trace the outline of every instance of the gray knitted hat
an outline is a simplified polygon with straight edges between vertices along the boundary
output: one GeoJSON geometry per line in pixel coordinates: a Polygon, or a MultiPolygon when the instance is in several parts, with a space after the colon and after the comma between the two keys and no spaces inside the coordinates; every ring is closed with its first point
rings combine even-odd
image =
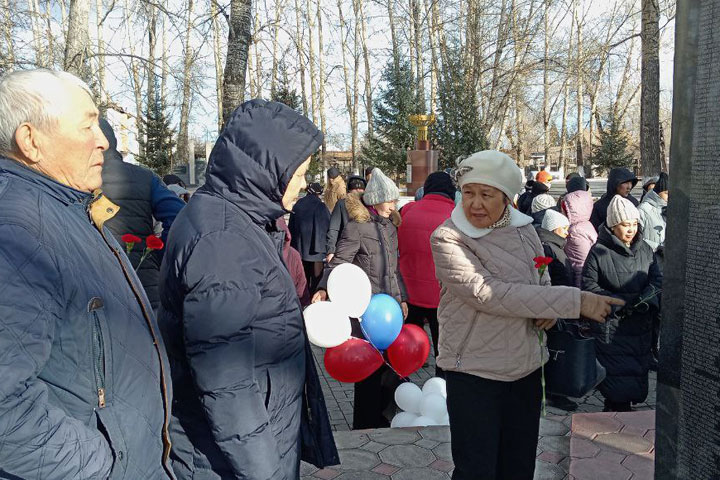
{"type": "Polygon", "coordinates": [[[363,200],[366,205],[375,205],[387,202],[398,200],[400,196],[399,190],[395,183],[382,173],[381,169],[375,168],[372,171],[372,175],[363,194],[363,200]]]}
{"type": "Polygon", "coordinates": [[[542,222],[541,227],[542,228],[549,231],[553,231],[558,228],[569,227],[570,224],[568,218],[562,214],[556,211],[552,210],[547,210],[544,217],[542,222]]]}
{"type": "Polygon", "coordinates": [[[531,205],[531,213],[536,213],[556,206],[556,201],[551,195],[547,194],[543,194],[536,196],[531,205]]]}
{"type": "Polygon", "coordinates": [[[634,220],[639,220],[640,216],[639,212],[632,202],[619,195],[615,195],[610,202],[607,212],[606,225],[611,228],[625,221],[634,220]]]}

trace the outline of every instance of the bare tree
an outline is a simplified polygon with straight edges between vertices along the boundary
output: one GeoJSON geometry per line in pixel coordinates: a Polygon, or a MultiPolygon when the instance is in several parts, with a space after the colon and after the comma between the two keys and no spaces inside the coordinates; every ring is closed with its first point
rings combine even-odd
{"type": "Polygon", "coordinates": [[[300,75],[301,95],[304,115],[308,116],[309,109],[306,91],[305,70],[305,51],[303,39],[303,33],[301,21],[301,11],[299,5],[299,1],[295,0],[296,29],[295,32],[295,43],[297,54],[297,62],[300,75]]]}
{"type": "Polygon", "coordinates": [[[88,61],[90,44],[88,31],[89,27],[89,18],[90,0],[71,0],[68,21],[68,29],[64,60],[64,69],[75,74],[89,84],[93,83],[92,76],[88,61]]]}
{"type": "Polygon", "coordinates": [[[228,45],[223,84],[223,125],[226,123],[231,113],[243,102],[246,82],[247,63],[251,38],[251,0],[230,0],[231,11],[229,25],[228,45]]]}
{"type": "MultiPolygon", "coordinates": [[[[320,121],[320,126],[321,130],[326,137],[327,134],[325,104],[325,98],[326,94],[325,87],[326,83],[324,57],[323,18],[321,3],[321,0],[317,0],[317,15],[318,37],[318,51],[319,73],[319,94],[318,102],[320,121]]],[[[323,165],[323,169],[326,170],[327,166],[325,157],[327,140],[324,137],[321,150],[323,165]]]]}
{"type": "Polygon", "coordinates": [[[182,91],[182,100],[179,127],[177,142],[177,152],[176,157],[181,164],[185,164],[189,159],[190,155],[189,140],[189,117],[192,98],[191,86],[192,74],[193,50],[191,45],[193,25],[193,16],[194,0],[188,0],[185,34],[182,91]]]}
{"type": "Polygon", "coordinates": [[[215,0],[210,0],[210,8],[212,20],[213,40],[213,54],[215,73],[216,95],[218,118],[218,133],[222,129],[223,123],[223,69],[221,53],[220,38],[220,30],[218,18],[219,14],[215,0]]]}

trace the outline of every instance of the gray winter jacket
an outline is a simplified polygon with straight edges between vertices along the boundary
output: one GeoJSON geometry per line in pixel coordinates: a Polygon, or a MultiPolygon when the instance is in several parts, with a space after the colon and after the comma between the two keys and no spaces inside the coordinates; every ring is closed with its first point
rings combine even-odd
{"type": "Polygon", "coordinates": [[[639,222],[642,229],[643,240],[650,245],[655,252],[660,245],[664,244],[666,232],[666,218],[664,212],[667,206],[667,202],[660,197],[655,191],[650,190],[645,196],[642,202],[638,208],[640,213],[640,218],[639,222]]]}

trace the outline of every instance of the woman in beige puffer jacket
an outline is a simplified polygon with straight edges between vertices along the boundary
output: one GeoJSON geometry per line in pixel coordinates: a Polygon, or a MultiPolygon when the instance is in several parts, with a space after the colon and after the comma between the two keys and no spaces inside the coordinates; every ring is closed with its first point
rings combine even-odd
{"type": "Polygon", "coordinates": [[[586,293],[572,287],[551,287],[548,272],[541,278],[535,267],[534,257],[543,256],[543,249],[529,217],[512,208],[509,201],[522,187],[522,173],[511,158],[501,152],[485,151],[473,155],[460,163],[457,174],[463,197],[450,218],[434,232],[431,242],[437,277],[441,285],[441,297],[438,313],[440,335],[438,364],[446,373],[454,466],[453,479],[533,479],[541,402],[540,366],[549,358],[545,346],[540,344],[539,333],[553,326],[557,318],[577,318],[582,315],[602,322],[616,300],[586,293]]]}

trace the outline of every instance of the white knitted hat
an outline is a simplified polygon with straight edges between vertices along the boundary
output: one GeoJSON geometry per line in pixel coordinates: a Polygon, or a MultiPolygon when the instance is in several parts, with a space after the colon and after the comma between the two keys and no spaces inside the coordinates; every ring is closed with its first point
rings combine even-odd
{"type": "Polygon", "coordinates": [[[366,205],[376,205],[387,202],[398,200],[400,196],[400,193],[398,188],[393,181],[383,174],[381,170],[375,167],[372,171],[372,175],[365,189],[363,196],[363,200],[366,205]]]}
{"type": "Polygon", "coordinates": [[[570,224],[568,218],[564,215],[554,210],[546,210],[541,226],[541,228],[549,231],[553,231],[558,228],[569,227],[570,224]]]}
{"type": "Polygon", "coordinates": [[[619,195],[615,195],[610,202],[607,210],[606,225],[611,228],[625,221],[634,220],[639,220],[640,216],[639,212],[632,202],[619,195]]]}
{"type": "Polygon", "coordinates": [[[547,194],[540,194],[534,198],[531,207],[531,213],[536,213],[549,208],[556,206],[556,201],[551,195],[547,194]]]}
{"type": "Polygon", "coordinates": [[[482,184],[494,187],[502,191],[507,197],[511,199],[522,190],[525,181],[523,173],[512,158],[501,152],[493,150],[478,151],[465,159],[458,165],[456,176],[460,189],[469,183],[482,184]]]}

